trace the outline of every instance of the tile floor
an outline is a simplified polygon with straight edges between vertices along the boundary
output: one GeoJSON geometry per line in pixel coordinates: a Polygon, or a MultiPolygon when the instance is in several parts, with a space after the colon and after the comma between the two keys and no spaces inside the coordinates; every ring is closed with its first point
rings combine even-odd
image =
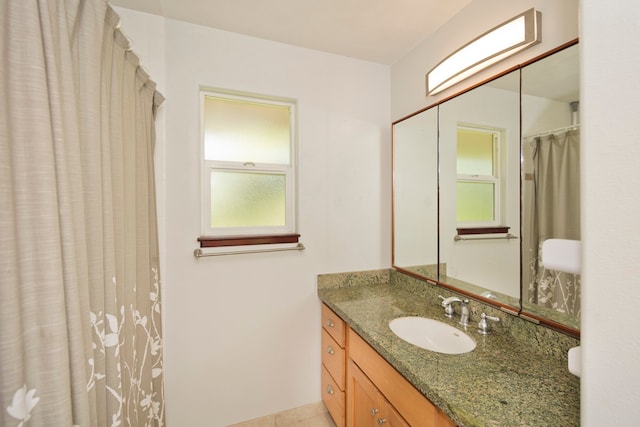
{"type": "Polygon", "coordinates": [[[336,427],[336,426],[323,403],[319,403],[307,405],[280,413],[232,425],[227,427],[336,427]]]}

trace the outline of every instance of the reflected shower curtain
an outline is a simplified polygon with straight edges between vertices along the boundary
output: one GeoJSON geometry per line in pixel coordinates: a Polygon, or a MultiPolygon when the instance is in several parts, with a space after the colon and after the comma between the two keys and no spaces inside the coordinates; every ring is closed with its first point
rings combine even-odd
{"type": "Polygon", "coordinates": [[[162,426],[164,422],[163,370],[157,231],[153,163],[154,125],[156,109],[163,100],[129,48],[128,41],[117,28],[120,19],[104,0],[7,0],[0,7],[0,94],[0,320],[0,424],[4,427],[61,426],[162,426]]]}
{"type": "Polygon", "coordinates": [[[541,246],[544,241],[551,238],[580,240],[580,141],[579,130],[572,130],[559,133],[535,137],[525,142],[531,145],[533,161],[533,186],[529,209],[530,219],[528,278],[529,302],[580,318],[580,300],[581,284],[580,275],[566,273],[545,269],[541,262],[541,246]]]}

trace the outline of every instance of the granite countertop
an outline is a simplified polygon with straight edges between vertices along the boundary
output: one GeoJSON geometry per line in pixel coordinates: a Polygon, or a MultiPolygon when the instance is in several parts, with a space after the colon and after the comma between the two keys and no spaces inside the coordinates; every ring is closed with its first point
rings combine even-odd
{"type": "Polygon", "coordinates": [[[422,316],[432,318],[462,328],[455,319],[446,318],[437,298],[419,296],[409,287],[385,284],[367,284],[358,286],[318,289],[319,298],[336,312],[352,328],[423,394],[461,427],[512,426],[544,427],[579,426],[580,402],[579,379],[568,371],[566,360],[538,351],[535,345],[502,332],[499,324],[487,337],[476,332],[477,316],[472,316],[470,324],[466,331],[478,344],[471,353],[455,355],[437,353],[419,348],[400,339],[389,329],[388,324],[393,318],[405,316],[422,316]]]}

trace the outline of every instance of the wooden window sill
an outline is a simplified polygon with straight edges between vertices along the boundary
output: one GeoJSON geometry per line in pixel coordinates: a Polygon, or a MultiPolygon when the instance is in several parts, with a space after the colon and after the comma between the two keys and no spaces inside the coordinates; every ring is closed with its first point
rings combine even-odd
{"type": "Polygon", "coordinates": [[[465,235],[488,234],[504,234],[509,232],[510,227],[504,226],[499,226],[495,227],[483,227],[461,228],[457,228],[457,234],[461,236],[465,235]]]}
{"type": "Polygon", "coordinates": [[[299,243],[300,234],[286,234],[284,235],[252,236],[232,236],[218,237],[202,236],[197,239],[200,244],[200,248],[206,248],[232,246],[260,245],[271,244],[294,243],[299,243]]]}

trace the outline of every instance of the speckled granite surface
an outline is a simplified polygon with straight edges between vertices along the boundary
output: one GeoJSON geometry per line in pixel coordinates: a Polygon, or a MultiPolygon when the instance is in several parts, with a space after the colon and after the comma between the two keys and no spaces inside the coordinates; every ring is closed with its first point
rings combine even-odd
{"type": "Polygon", "coordinates": [[[439,407],[461,427],[483,426],[520,426],[543,427],[579,426],[579,379],[568,372],[565,347],[577,344],[571,339],[557,341],[562,350],[548,348],[555,338],[535,325],[526,326],[522,337],[517,333],[523,321],[505,314],[499,314],[503,320],[490,335],[484,336],[476,332],[475,327],[479,318],[478,310],[472,311],[471,324],[466,331],[477,343],[476,349],[469,353],[458,355],[447,355],[424,350],[405,342],[393,334],[388,326],[390,320],[397,317],[415,315],[433,318],[458,327],[457,320],[445,317],[436,295],[443,291],[436,287],[397,278],[394,271],[382,270],[369,272],[318,276],[318,296],[341,317],[380,354],[431,401],[439,407]]]}

